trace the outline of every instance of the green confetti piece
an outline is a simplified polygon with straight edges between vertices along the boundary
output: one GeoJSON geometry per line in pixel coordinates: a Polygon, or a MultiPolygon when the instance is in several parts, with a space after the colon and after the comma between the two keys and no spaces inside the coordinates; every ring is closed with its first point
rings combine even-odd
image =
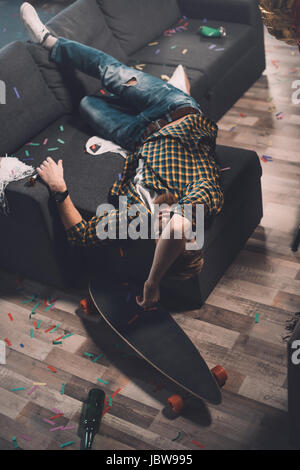
{"type": "Polygon", "coordinates": [[[109,395],[109,406],[112,406],[112,399],[109,395]]]}
{"type": "Polygon", "coordinates": [[[38,146],[41,144],[37,143],[29,143],[29,145],[34,146],[38,146]]]}
{"type": "Polygon", "coordinates": [[[57,325],[52,329],[48,332],[51,333],[52,333],[57,330],[60,326],[60,324],[57,325]]]}
{"type": "Polygon", "coordinates": [[[90,353],[86,352],[84,352],[84,355],[90,357],[94,357],[94,355],[90,353]]]}
{"type": "Polygon", "coordinates": [[[60,448],[62,448],[70,445],[74,443],[74,441],[70,441],[62,444],[60,444],[60,448]]]}
{"type": "Polygon", "coordinates": [[[55,345],[62,344],[62,341],[53,341],[54,346],[55,345]]]}
{"type": "Polygon", "coordinates": [[[30,156],[29,151],[27,150],[25,150],[25,154],[26,156],[30,156]]]}
{"type": "Polygon", "coordinates": [[[108,381],[103,380],[99,378],[97,378],[97,382],[98,381],[104,384],[108,384],[108,381]]]}
{"type": "Polygon", "coordinates": [[[64,339],[73,335],[75,334],[73,333],[69,333],[71,334],[68,334],[62,337],[64,338],[61,339],[64,339]]]}
{"type": "Polygon", "coordinates": [[[25,387],[18,387],[20,388],[14,388],[10,390],[12,391],[16,391],[25,390],[25,387]]]}
{"type": "Polygon", "coordinates": [[[98,358],[99,359],[104,355],[102,354],[101,354],[94,359],[93,360],[92,362],[97,362],[98,358]]]}
{"type": "Polygon", "coordinates": [[[36,328],[39,329],[41,322],[41,320],[38,320],[36,328]]]}
{"type": "Polygon", "coordinates": [[[55,304],[53,303],[51,304],[45,308],[45,312],[51,309],[51,307],[55,304]]]}
{"type": "Polygon", "coordinates": [[[15,436],[13,436],[12,439],[13,445],[16,450],[18,447],[18,445],[17,440],[15,436]]]}
{"type": "Polygon", "coordinates": [[[258,323],[259,321],[259,314],[256,313],[255,319],[255,323],[258,323]]]}
{"type": "Polygon", "coordinates": [[[60,149],[57,147],[53,148],[48,148],[48,151],[55,151],[60,149]]]}
{"type": "Polygon", "coordinates": [[[61,139],[57,139],[58,142],[64,144],[65,142],[61,139]]]}
{"type": "Polygon", "coordinates": [[[31,328],[30,333],[30,337],[33,338],[34,338],[34,332],[33,328],[31,328]]]}
{"type": "Polygon", "coordinates": [[[63,133],[64,129],[63,125],[60,125],[60,129],[63,133]]]}
{"type": "Polygon", "coordinates": [[[28,300],[22,301],[22,304],[26,304],[31,302],[35,300],[37,297],[35,294],[34,296],[33,296],[28,300]]]}
{"type": "Polygon", "coordinates": [[[60,392],[63,396],[65,389],[65,385],[63,382],[61,388],[60,392]]]}
{"type": "Polygon", "coordinates": [[[37,302],[35,306],[33,308],[31,312],[31,313],[35,313],[35,311],[40,304],[40,302],[37,302]]]}
{"type": "Polygon", "coordinates": [[[170,49],[174,49],[178,46],[176,45],[174,45],[170,47],[170,49]]]}

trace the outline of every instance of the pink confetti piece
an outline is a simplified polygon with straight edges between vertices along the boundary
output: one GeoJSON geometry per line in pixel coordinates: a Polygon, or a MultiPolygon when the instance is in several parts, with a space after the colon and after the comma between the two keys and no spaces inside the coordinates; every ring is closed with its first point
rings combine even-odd
{"type": "Polygon", "coordinates": [[[63,413],[61,411],[55,408],[53,408],[52,411],[58,414],[63,413]]]}
{"type": "Polygon", "coordinates": [[[39,387],[36,385],[32,387],[32,388],[28,393],[28,395],[30,395],[39,387]]]}
{"type": "Polygon", "coordinates": [[[45,418],[42,420],[52,425],[53,427],[54,425],[54,423],[48,419],[46,418],[45,418]]]}
{"type": "Polygon", "coordinates": [[[72,426],[63,427],[63,430],[71,430],[75,429],[75,426],[74,425],[72,426]]]}
{"type": "Polygon", "coordinates": [[[60,427],[56,427],[48,430],[51,432],[54,431],[62,429],[61,430],[65,429],[64,428],[64,426],[58,426],[60,427]]]}
{"type": "Polygon", "coordinates": [[[43,145],[46,145],[48,141],[48,138],[46,138],[43,143],[43,145]]]}
{"type": "Polygon", "coordinates": [[[19,437],[27,441],[30,441],[32,439],[30,437],[23,434],[22,433],[19,437]]]}
{"type": "Polygon", "coordinates": [[[220,171],[224,171],[232,169],[230,168],[232,167],[228,167],[220,169],[220,171]]]}

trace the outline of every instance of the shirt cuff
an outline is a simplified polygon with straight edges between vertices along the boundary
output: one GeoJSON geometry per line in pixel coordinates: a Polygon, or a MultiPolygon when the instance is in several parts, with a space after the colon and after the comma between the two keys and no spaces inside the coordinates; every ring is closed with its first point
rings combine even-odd
{"type": "Polygon", "coordinates": [[[84,233],[86,222],[83,220],[82,220],[74,226],[67,230],[66,229],[67,238],[68,242],[72,245],[76,245],[81,243],[80,242],[82,239],[82,234],[84,233]]]}

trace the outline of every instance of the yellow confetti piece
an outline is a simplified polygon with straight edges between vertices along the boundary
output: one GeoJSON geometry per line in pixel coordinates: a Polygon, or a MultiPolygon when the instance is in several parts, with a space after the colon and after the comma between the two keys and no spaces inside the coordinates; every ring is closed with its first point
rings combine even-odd
{"type": "Polygon", "coordinates": [[[44,386],[48,384],[47,383],[43,383],[33,382],[33,386],[34,385],[44,386]]]}
{"type": "Polygon", "coordinates": [[[148,44],[148,46],[152,46],[157,45],[160,43],[158,42],[152,42],[148,44]]]}
{"type": "Polygon", "coordinates": [[[182,52],[182,54],[186,54],[188,51],[188,49],[184,49],[182,52]]]}

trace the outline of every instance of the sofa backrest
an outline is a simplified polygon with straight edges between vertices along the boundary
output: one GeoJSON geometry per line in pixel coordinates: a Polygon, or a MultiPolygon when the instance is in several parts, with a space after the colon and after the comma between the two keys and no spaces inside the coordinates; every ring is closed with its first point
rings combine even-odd
{"type": "Polygon", "coordinates": [[[64,113],[63,107],[56,99],[52,92],[47,86],[37,66],[23,43],[19,42],[14,42],[0,50],[0,79],[5,85],[6,96],[5,97],[5,104],[0,104],[0,156],[12,153],[31,139],[44,128],[64,113]]]}
{"type": "Polygon", "coordinates": [[[167,29],[179,19],[181,14],[176,0],[97,0],[98,3],[105,17],[107,23],[112,32],[117,39],[124,50],[128,55],[133,53],[145,45],[159,36],[163,31],[167,29]]]}
{"type": "MultiPolygon", "coordinates": [[[[46,24],[59,36],[74,40],[89,46],[102,50],[107,53],[112,55],[122,62],[127,62],[128,58],[108,27],[96,0],[78,0],[62,11],[46,24]]],[[[46,49],[28,42],[27,46],[34,59],[38,65],[46,82],[57,98],[64,106],[67,111],[71,111],[78,106],[80,100],[83,96],[94,93],[101,88],[101,83],[98,79],[90,77],[77,70],[67,67],[58,66],[49,60],[49,55],[46,49]]]]}

